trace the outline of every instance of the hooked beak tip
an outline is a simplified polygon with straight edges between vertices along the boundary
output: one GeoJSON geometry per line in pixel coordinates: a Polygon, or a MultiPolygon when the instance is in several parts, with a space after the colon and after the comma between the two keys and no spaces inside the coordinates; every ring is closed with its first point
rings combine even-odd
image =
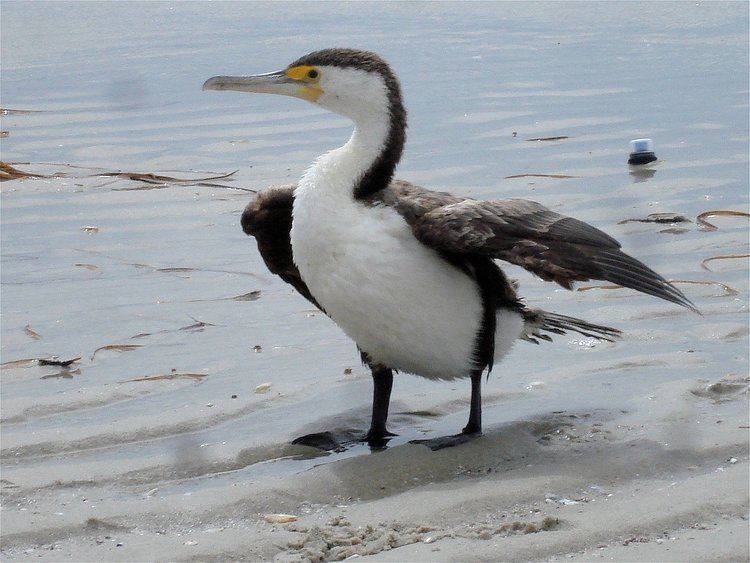
{"type": "Polygon", "coordinates": [[[215,90],[221,90],[221,84],[219,80],[216,79],[219,77],[212,77],[205,81],[202,86],[202,91],[215,90]]]}

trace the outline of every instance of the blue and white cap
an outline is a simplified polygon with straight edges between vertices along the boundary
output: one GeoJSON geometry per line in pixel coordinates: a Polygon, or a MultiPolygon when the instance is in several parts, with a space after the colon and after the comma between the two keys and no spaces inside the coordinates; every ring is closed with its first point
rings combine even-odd
{"type": "Polygon", "coordinates": [[[641,139],[630,140],[630,149],[631,153],[645,153],[654,152],[652,139],[645,138],[641,139]]]}

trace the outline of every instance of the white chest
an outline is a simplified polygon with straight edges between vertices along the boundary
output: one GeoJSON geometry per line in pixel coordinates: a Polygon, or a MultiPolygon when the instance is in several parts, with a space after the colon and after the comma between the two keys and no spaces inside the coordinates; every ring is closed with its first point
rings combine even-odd
{"type": "Polygon", "coordinates": [[[414,238],[407,224],[394,210],[384,206],[367,206],[351,198],[351,185],[337,185],[338,179],[346,176],[320,162],[302,178],[295,194],[294,214],[291,238],[295,263],[312,293],[333,320],[375,361],[396,369],[432,378],[449,379],[468,376],[481,316],[481,299],[474,281],[414,238]]]}

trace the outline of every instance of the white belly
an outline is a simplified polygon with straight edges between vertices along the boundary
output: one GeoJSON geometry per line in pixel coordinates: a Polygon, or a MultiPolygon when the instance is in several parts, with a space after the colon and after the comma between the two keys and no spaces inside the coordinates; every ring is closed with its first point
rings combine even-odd
{"type": "MultiPolygon", "coordinates": [[[[355,202],[351,197],[320,192],[302,181],[296,193],[291,238],[295,263],[311,292],[328,314],[374,361],[392,368],[430,378],[449,379],[469,376],[472,367],[473,353],[482,315],[481,299],[475,282],[458,269],[445,262],[438,254],[416,240],[405,222],[394,210],[384,206],[372,207],[355,202]]],[[[496,335],[496,360],[506,353],[521,333],[522,318],[514,313],[498,314],[498,329],[496,335]]]]}

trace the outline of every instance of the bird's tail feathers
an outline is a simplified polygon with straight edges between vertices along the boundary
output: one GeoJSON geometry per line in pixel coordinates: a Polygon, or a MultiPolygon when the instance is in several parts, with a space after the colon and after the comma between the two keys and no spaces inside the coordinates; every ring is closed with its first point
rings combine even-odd
{"type": "Polygon", "coordinates": [[[532,309],[526,308],[521,312],[524,319],[524,330],[519,338],[539,345],[539,340],[553,341],[548,333],[557,334],[564,334],[570,331],[576,332],[584,336],[607,341],[613,341],[621,336],[621,332],[617,329],[592,323],[572,317],[548,312],[538,309],[532,309]]]}

